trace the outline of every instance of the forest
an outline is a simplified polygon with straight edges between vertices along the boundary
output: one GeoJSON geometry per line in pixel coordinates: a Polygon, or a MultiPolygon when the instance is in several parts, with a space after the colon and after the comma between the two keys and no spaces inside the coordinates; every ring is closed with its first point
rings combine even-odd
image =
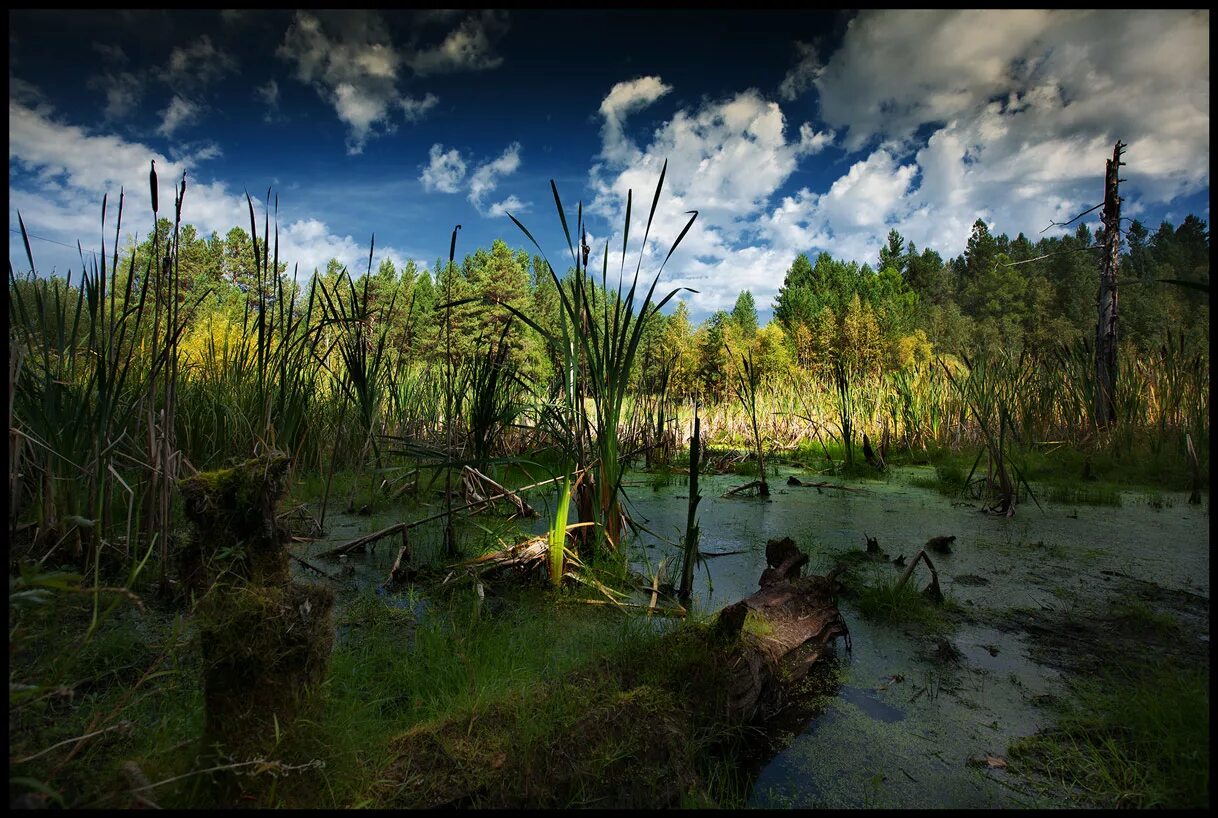
{"type": "Polygon", "coordinates": [[[249,202],[249,226],[203,236],[191,223],[188,183],[159,185],[152,171],[150,234],[137,241],[141,207],[124,204],[102,251],[73,276],[40,276],[28,238],[9,280],[10,803],[26,806],[783,806],[785,798],[839,806],[1208,806],[1208,584],[1208,574],[1210,233],[1197,215],[1153,228],[1128,218],[1119,235],[1119,328],[1111,420],[1097,412],[1096,325],[1103,232],[1080,222],[1048,237],[1008,236],[979,218],[954,258],[914,245],[893,228],[878,258],[860,262],[809,251],[771,273],[781,286],[768,309],[744,289],[731,309],[696,319],[656,262],[681,253],[680,239],[644,259],[628,230],[618,246],[586,246],[582,220],[552,187],[556,214],[510,225],[490,247],[463,251],[458,230],[433,242],[450,250],[428,266],[379,260],[374,238],[362,269],[301,270],[280,257],[273,201],[249,202]],[[570,260],[548,261],[534,235],[567,244],[570,260]],[[936,737],[937,762],[916,741],[936,737]]]}

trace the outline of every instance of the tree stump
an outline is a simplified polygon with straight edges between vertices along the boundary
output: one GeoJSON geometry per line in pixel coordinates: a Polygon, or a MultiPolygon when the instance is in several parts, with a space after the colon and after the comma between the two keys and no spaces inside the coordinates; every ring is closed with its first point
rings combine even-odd
{"type": "Polygon", "coordinates": [[[292,583],[289,570],[288,537],[276,518],[276,505],[282,494],[289,458],[281,452],[272,452],[229,469],[201,473],[180,482],[188,516],[196,532],[182,560],[183,585],[201,597],[197,609],[204,666],[205,742],[220,745],[227,752],[254,756],[294,720],[324,678],[333,641],[333,628],[329,617],[334,595],[326,588],[292,583]]]}

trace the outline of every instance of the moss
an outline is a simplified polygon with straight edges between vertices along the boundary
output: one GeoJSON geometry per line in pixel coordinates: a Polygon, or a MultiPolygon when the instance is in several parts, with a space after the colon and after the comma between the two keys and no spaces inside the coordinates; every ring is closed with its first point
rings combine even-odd
{"type": "Polygon", "coordinates": [[[379,805],[397,808],[449,806],[651,808],[707,799],[714,786],[707,776],[723,777],[716,767],[724,759],[738,757],[740,725],[734,723],[728,706],[731,674],[726,661],[738,640],[722,638],[713,628],[700,622],[681,626],[663,637],[660,645],[628,646],[567,674],[559,682],[535,685],[524,694],[506,698],[486,707],[415,726],[391,741],[392,761],[366,798],[379,805]]]}
{"type": "Polygon", "coordinates": [[[179,481],[187,518],[195,525],[195,534],[180,556],[180,571],[184,587],[197,593],[205,589],[209,578],[225,573],[268,584],[286,581],[289,576],[288,558],[283,546],[284,535],[276,524],[276,506],[285,489],[284,483],[290,459],[286,454],[274,451],[230,468],[200,473],[179,481]]]}
{"type": "Polygon", "coordinates": [[[746,615],[742,630],[757,637],[764,637],[772,633],[774,629],[772,625],[754,611],[750,610],[746,615]]]}
{"type": "Polygon", "coordinates": [[[415,726],[391,744],[394,759],[375,796],[378,803],[397,808],[452,806],[537,807],[591,806],[625,808],[675,804],[697,781],[688,712],[671,693],[646,684],[622,690],[611,677],[597,676],[595,683],[565,684],[539,691],[525,700],[499,702],[486,710],[415,726]]]}
{"type": "Polygon", "coordinates": [[[205,741],[234,749],[256,751],[275,731],[275,725],[287,726],[295,717],[324,678],[333,642],[333,630],[329,616],[334,596],[327,588],[289,584],[278,586],[230,586],[214,588],[200,604],[200,640],[204,664],[205,741]]]}

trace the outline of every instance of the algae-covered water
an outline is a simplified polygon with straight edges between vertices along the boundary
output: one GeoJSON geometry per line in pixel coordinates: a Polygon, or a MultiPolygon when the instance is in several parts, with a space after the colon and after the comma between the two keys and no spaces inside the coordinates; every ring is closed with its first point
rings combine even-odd
{"type": "MultiPolygon", "coordinates": [[[[851,651],[839,642],[835,657],[816,672],[831,677],[830,694],[784,729],[790,733],[783,749],[758,767],[748,804],[758,807],[928,807],[1061,806],[1003,768],[1007,745],[1053,723],[1053,701],[1069,695],[1062,665],[1040,641],[1043,634],[1018,624],[1031,616],[1071,618],[1129,598],[1183,622],[1184,637],[1208,645],[1209,551],[1208,506],[1189,506],[1185,494],[1124,492],[1119,506],[1021,504],[1010,519],[979,513],[977,504],[910,484],[934,473],[927,467],[895,468],[884,479],[844,481],[780,467],[772,477],[770,498],[721,498],[724,491],[749,479],[733,475],[702,477],[699,518],[704,559],[696,573],[693,606],[710,613],[754,592],[765,563],[765,542],[788,535],[810,556],[809,572],[825,573],[848,551],[865,547],[865,535],[876,538],[886,555],[911,557],[932,536],[955,535],[952,553],[932,555],[944,591],[957,610],[950,625],[937,631],[919,624],[887,625],[867,621],[849,596],[840,605],[852,635],[851,651]],[[785,486],[790,475],[847,486],[853,491],[785,486]],[[947,640],[959,653],[958,662],[942,661],[940,640],[947,640]]],[[[632,472],[627,481],[629,515],[650,530],[630,545],[631,566],[649,578],[666,557],[670,582],[677,574],[687,510],[688,480],[632,472]]],[[[343,560],[351,587],[382,582],[397,551],[397,539],[389,539],[373,553],[343,560]]],[[[303,557],[399,520],[391,513],[374,517],[332,516],[326,541],[296,551],[303,557]]],[[[463,537],[511,538],[511,525],[488,518],[463,523],[463,537]]],[[[900,569],[878,560],[854,567],[863,581],[898,577],[900,569]]],[[[439,553],[439,528],[411,532],[416,555],[439,553]]],[[[914,576],[920,588],[928,581],[922,566],[914,576]]],[[[545,529],[545,516],[530,524],[537,533],[545,529]]]]}

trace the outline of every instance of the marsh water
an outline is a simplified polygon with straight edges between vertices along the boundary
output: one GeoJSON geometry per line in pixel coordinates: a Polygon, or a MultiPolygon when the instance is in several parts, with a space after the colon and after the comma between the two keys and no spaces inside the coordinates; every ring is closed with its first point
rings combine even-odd
{"type": "MultiPolygon", "coordinates": [[[[827,479],[781,466],[771,476],[771,497],[722,498],[724,491],[749,479],[735,475],[703,476],[699,514],[703,560],[696,574],[693,605],[710,613],[754,592],[765,563],[765,542],[788,535],[810,556],[809,573],[826,573],[848,550],[862,550],[869,534],[889,557],[912,557],[931,536],[955,535],[951,554],[933,554],[942,589],[961,612],[948,629],[934,633],[917,624],[885,625],[865,620],[849,596],[839,604],[852,634],[850,651],[839,641],[832,659],[816,670],[831,683],[810,709],[798,710],[785,723],[781,749],[757,763],[748,804],[758,807],[928,807],[1063,806],[1008,772],[1002,764],[1008,744],[1053,723],[1053,702],[1069,696],[1066,665],[1041,641],[1045,630],[1025,626],[1030,616],[1069,620],[1129,599],[1177,618],[1202,651],[1208,653],[1209,505],[1188,505],[1186,494],[1122,492],[1119,507],[1025,502],[1010,519],[979,513],[979,504],[910,484],[915,478],[933,476],[930,467],[894,467],[883,480],[828,481],[852,490],[785,486],[786,478],[827,479]],[[958,651],[958,661],[942,661],[943,639],[958,651]]],[[[650,578],[666,558],[675,577],[687,511],[688,479],[633,472],[627,481],[629,515],[649,529],[629,546],[633,569],[650,578]]],[[[296,550],[305,557],[400,520],[396,513],[365,517],[331,512],[326,539],[296,550]]],[[[398,549],[392,539],[373,552],[342,561],[351,587],[381,583],[398,549]]],[[[510,538],[509,527],[484,516],[464,524],[463,536],[510,538]]],[[[853,567],[864,580],[895,578],[901,569],[878,559],[853,567]]],[[[416,530],[411,539],[417,555],[439,548],[439,531],[416,530]]],[[[538,533],[545,530],[547,509],[538,493],[542,518],[532,524],[538,533]]],[[[923,566],[914,574],[920,588],[929,579],[923,566]]]]}

